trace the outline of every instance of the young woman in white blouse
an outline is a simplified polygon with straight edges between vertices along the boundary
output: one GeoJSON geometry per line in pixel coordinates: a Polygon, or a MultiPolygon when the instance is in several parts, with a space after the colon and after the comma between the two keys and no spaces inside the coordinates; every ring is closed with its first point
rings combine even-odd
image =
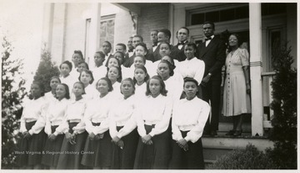
{"type": "Polygon", "coordinates": [[[87,103],[87,107],[84,118],[85,128],[88,133],[88,137],[85,143],[84,152],[88,153],[93,152],[89,154],[84,154],[81,163],[86,166],[90,168],[99,169],[106,169],[110,168],[111,164],[111,151],[112,153],[111,146],[112,148],[111,138],[109,134],[109,112],[114,101],[111,93],[112,89],[112,84],[108,78],[105,77],[98,80],[96,84],[96,87],[99,92],[97,97],[87,103]]]}
{"type": "Polygon", "coordinates": [[[45,145],[45,149],[44,149],[46,153],[43,156],[42,161],[43,165],[47,166],[51,169],[55,169],[57,165],[58,161],[59,155],[64,137],[64,135],[56,130],[59,125],[63,123],[64,118],[67,107],[68,106],[70,97],[69,90],[68,86],[66,84],[62,83],[57,85],[55,95],[56,95],[56,99],[50,102],[47,110],[46,119],[45,133],[48,135],[48,138],[45,145]]]}
{"type": "Polygon", "coordinates": [[[98,91],[96,89],[95,84],[93,84],[94,80],[93,73],[89,70],[83,69],[85,70],[82,70],[78,79],[84,84],[85,90],[85,94],[83,96],[84,99],[89,100],[93,99],[94,98],[98,95],[98,91]]]}
{"type": "MultiPolygon", "coordinates": [[[[182,78],[188,77],[193,78],[199,83],[197,84],[201,84],[202,79],[204,74],[205,68],[205,66],[204,61],[201,60],[196,57],[196,44],[194,43],[186,43],[184,47],[184,53],[186,57],[186,60],[184,61],[179,62],[177,68],[178,66],[177,71],[181,74],[182,78]]],[[[197,96],[201,99],[202,95],[200,88],[202,87],[198,86],[199,91],[197,96]]]]}
{"type": "Polygon", "coordinates": [[[169,125],[171,114],[172,106],[171,99],[166,97],[167,93],[164,83],[160,76],[156,75],[151,78],[147,83],[147,89],[145,98],[140,100],[137,105],[137,118],[138,132],[140,136],[135,160],[134,169],[164,169],[168,168],[168,164],[170,157],[170,148],[171,136],[170,131],[167,130],[169,125]]]}
{"type": "Polygon", "coordinates": [[[84,167],[80,163],[83,154],[82,152],[87,136],[86,130],[85,132],[84,114],[86,107],[86,103],[82,96],[85,93],[84,88],[84,84],[81,82],[75,82],[72,90],[75,96],[75,100],[72,100],[67,107],[65,117],[63,123],[56,128],[56,132],[59,134],[64,132],[65,136],[62,145],[60,154],[57,166],[58,169],[80,169],[84,167]]]}
{"type": "Polygon", "coordinates": [[[183,89],[186,95],[186,98],[180,100],[174,104],[173,112],[172,125],[172,157],[169,166],[170,169],[204,169],[204,164],[202,143],[201,138],[206,121],[207,121],[210,110],[210,107],[208,103],[196,97],[198,90],[198,83],[195,79],[186,77],[184,80],[184,85],[183,89]]]}
{"type": "Polygon", "coordinates": [[[135,67],[133,81],[135,85],[135,95],[136,99],[142,98],[145,97],[146,90],[147,86],[147,82],[149,79],[149,74],[147,73],[147,69],[142,65],[138,65],[135,67]]]}
{"type": "Polygon", "coordinates": [[[183,79],[182,77],[178,78],[177,79],[175,75],[174,77],[174,70],[175,66],[170,63],[169,61],[165,60],[161,60],[158,65],[157,70],[157,74],[162,77],[166,86],[166,90],[168,90],[168,97],[169,97],[174,101],[179,100],[182,93],[183,79]]]}
{"type": "Polygon", "coordinates": [[[135,101],[136,102],[134,93],[135,89],[133,80],[130,78],[125,78],[121,83],[121,91],[123,95],[123,98],[121,98],[115,102],[114,107],[110,112],[110,119],[111,117],[109,131],[111,137],[114,144],[112,150],[112,169],[132,169],[133,167],[136,151],[138,141],[139,137],[137,131],[136,119],[134,114],[136,107],[135,101]]]}
{"type": "Polygon", "coordinates": [[[51,77],[50,81],[50,85],[51,91],[50,91],[46,93],[45,94],[45,98],[48,102],[56,100],[56,89],[57,85],[61,83],[61,82],[58,76],[55,76],[51,77]]]}
{"type": "Polygon", "coordinates": [[[44,97],[44,86],[39,82],[34,81],[31,86],[30,92],[32,99],[30,100],[24,101],[24,107],[20,122],[20,134],[21,138],[18,144],[18,151],[23,154],[17,155],[17,163],[21,168],[32,169],[41,169],[42,167],[41,163],[42,155],[42,150],[43,152],[45,142],[47,137],[44,131],[45,123],[45,112],[47,108],[47,103],[44,97]]]}

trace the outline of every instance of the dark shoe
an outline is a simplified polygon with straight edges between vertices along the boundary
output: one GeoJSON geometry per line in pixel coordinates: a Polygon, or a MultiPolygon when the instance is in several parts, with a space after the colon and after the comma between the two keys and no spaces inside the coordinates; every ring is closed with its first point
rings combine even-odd
{"type": "Polygon", "coordinates": [[[241,136],[242,132],[242,130],[238,130],[232,135],[236,137],[241,136]]]}
{"type": "Polygon", "coordinates": [[[230,130],[229,132],[224,135],[230,136],[233,136],[236,131],[234,130],[230,130]]]}
{"type": "Polygon", "coordinates": [[[217,131],[216,130],[212,130],[210,133],[211,136],[216,136],[217,135],[217,131]]]}

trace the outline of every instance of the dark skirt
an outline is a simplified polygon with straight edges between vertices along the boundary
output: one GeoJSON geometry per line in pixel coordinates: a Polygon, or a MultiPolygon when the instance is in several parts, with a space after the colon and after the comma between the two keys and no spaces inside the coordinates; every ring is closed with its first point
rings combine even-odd
{"type": "MultiPolygon", "coordinates": [[[[17,158],[16,159],[17,165],[21,167],[26,166],[33,166],[41,164],[42,157],[44,153],[44,147],[47,136],[44,131],[44,129],[42,129],[40,133],[36,134],[33,134],[31,137],[27,138],[21,138],[17,145],[17,149],[16,152],[18,152],[17,158]]],[[[26,123],[26,128],[28,132],[34,125],[35,125],[36,121],[32,122],[26,123]]]]}
{"type": "MultiPolygon", "coordinates": [[[[62,134],[58,134],[60,135],[57,135],[55,140],[53,141],[52,141],[48,138],[46,141],[46,142],[44,150],[45,152],[42,159],[42,164],[43,164],[50,167],[55,167],[57,166],[58,160],[61,150],[62,143],[64,138],[64,135],[62,134]]],[[[51,126],[51,131],[52,133],[55,132],[55,131],[58,126],[51,126]]]]}
{"type": "MultiPolygon", "coordinates": [[[[197,142],[193,143],[189,141],[188,144],[188,151],[184,151],[176,142],[174,139],[172,142],[172,157],[169,166],[170,169],[204,169],[205,167],[203,155],[203,153],[202,142],[201,137],[197,142]]],[[[188,131],[181,131],[183,138],[187,136],[188,131]]]]}
{"type": "MultiPolygon", "coordinates": [[[[78,134],[76,136],[76,140],[75,138],[76,144],[74,145],[70,144],[67,140],[66,137],[64,137],[61,149],[61,154],[60,154],[57,166],[58,169],[83,169],[84,167],[80,164],[84,147],[85,142],[87,138],[87,132],[82,132],[84,133],[78,134]]],[[[71,133],[74,131],[71,129],[79,123],[69,123],[69,132],[71,133]]]]}
{"type": "MultiPolygon", "coordinates": [[[[132,132],[125,136],[121,139],[124,143],[124,148],[122,149],[120,149],[120,147],[113,143],[112,152],[112,169],[133,169],[136,152],[139,136],[136,128],[132,132]]],[[[118,132],[123,127],[117,127],[118,132]]]]}
{"type": "MultiPolygon", "coordinates": [[[[137,148],[134,166],[135,169],[166,169],[168,168],[168,164],[171,156],[171,147],[170,149],[171,143],[171,134],[169,129],[170,128],[161,134],[152,137],[153,144],[152,145],[148,145],[143,143],[141,137],[140,137],[137,148]]],[[[151,132],[152,128],[154,128],[154,125],[150,126],[149,125],[145,125],[146,132],[147,134],[151,132]]]]}
{"type": "MultiPolygon", "coordinates": [[[[102,139],[96,140],[90,140],[89,137],[86,141],[84,149],[85,154],[83,156],[81,163],[82,164],[88,167],[93,168],[108,168],[111,166],[111,162],[112,148],[111,138],[109,134],[109,133],[108,129],[105,133],[104,131],[104,136],[102,139]]],[[[96,125],[94,124],[93,124],[94,126],[96,125]]]]}

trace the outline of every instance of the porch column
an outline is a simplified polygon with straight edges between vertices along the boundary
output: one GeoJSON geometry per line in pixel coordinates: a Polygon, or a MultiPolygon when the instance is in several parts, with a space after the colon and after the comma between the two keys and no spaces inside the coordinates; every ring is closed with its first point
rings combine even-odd
{"type": "Polygon", "coordinates": [[[262,79],[261,75],[262,69],[262,28],[261,7],[261,3],[249,3],[249,9],[250,43],[250,67],[251,89],[251,94],[252,116],[252,122],[251,120],[252,128],[252,136],[258,135],[261,136],[263,135],[263,108],[262,85],[262,79]]]}
{"type": "Polygon", "coordinates": [[[90,57],[91,61],[93,61],[93,56],[96,51],[100,50],[100,30],[101,12],[101,3],[94,3],[96,4],[92,5],[91,15],[91,19],[89,37],[88,41],[89,41],[88,53],[90,57]]]}

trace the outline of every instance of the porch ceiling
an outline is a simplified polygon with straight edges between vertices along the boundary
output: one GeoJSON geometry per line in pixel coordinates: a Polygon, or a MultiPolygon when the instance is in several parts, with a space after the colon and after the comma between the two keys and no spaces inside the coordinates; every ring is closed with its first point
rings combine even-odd
{"type": "Polygon", "coordinates": [[[133,12],[137,14],[138,15],[142,14],[141,13],[141,9],[144,8],[151,7],[156,5],[159,3],[112,3],[115,5],[125,10],[133,12]]]}

